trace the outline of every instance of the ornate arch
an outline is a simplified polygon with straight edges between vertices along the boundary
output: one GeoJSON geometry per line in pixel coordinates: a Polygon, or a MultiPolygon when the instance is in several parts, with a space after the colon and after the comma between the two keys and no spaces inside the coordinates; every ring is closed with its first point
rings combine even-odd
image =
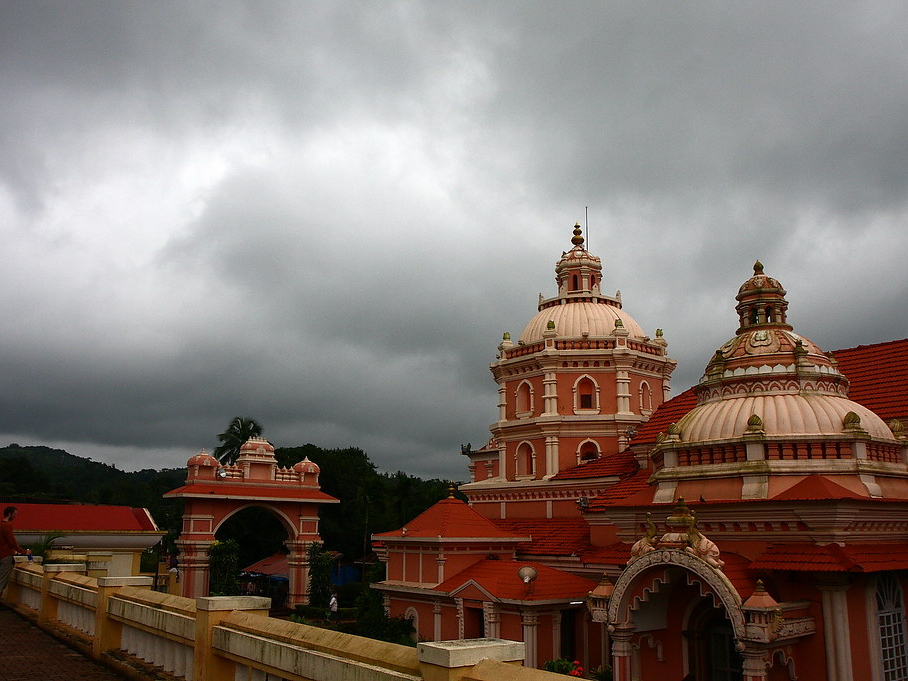
{"type": "Polygon", "coordinates": [[[741,607],[742,599],[726,575],[720,570],[713,568],[700,558],[678,549],[656,549],[633,560],[618,577],[607,610],[608,623],[615,626],[632,621],[632,611],[636,611],[649,599],[649,595],[658,591],[661,585],[669,581],[668,568],[679,568],[687,573],[688,585],[698,585],[702,596],[711,598],[716,606],[724,608],[733,627],[735,638],[745,637],[745,618],[741,607]]]}

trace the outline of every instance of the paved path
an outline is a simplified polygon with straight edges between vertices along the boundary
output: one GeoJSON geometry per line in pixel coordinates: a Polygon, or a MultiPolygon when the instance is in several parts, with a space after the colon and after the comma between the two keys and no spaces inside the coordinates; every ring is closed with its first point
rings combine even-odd
{"type": "Polygon", "coordinates": [[[126,678],[75,651],[35,626],[8,608],[0,606],[0,677],[0,681],[122,681],[126,678]]]}

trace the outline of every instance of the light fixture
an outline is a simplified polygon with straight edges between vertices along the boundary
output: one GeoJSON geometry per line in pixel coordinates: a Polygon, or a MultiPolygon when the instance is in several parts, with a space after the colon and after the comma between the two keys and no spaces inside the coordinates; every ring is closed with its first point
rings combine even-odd
{"type": "Polygon", "coordinates": [[[536,579],[538,573],[536,569],[530,566],[523,566],[518,571],[518,575],[524,583],[528,584],[536,579]]]}

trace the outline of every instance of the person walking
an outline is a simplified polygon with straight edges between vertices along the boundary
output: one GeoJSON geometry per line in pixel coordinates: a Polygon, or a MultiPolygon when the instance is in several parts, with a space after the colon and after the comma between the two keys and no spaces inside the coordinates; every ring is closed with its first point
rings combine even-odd
{"type": "Polygon", "coordinates": [[[25,551],[19,546],[12,528],[12,522],[18,511],[15,506],[9,506],[4,509],[2,522],[0,522],[0,596],[5,589],[13,570],[16,554],[30,554],[30,551],[25,551]]]}

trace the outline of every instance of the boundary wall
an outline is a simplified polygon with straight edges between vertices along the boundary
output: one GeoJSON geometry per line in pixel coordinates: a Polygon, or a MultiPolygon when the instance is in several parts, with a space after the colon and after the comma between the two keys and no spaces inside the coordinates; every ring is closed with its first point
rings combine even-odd
{"type": "Polygon", "coordinates": [[[18,560],[5,595],[5,603],[46,631],[85,654],[134,679],[177,681],[328,681],[339,679],[362,681],[499,681],[504,678],[520,681],[553,681],[563,676],[523,667],[524,643],[497,639],[471,639],[418,644],[415,648],[384,642],[268,617],[270,599],[250,596],[188,598],[151,591],[151,577],[89,577],[84,563],[42,565],[18,560]]]}

